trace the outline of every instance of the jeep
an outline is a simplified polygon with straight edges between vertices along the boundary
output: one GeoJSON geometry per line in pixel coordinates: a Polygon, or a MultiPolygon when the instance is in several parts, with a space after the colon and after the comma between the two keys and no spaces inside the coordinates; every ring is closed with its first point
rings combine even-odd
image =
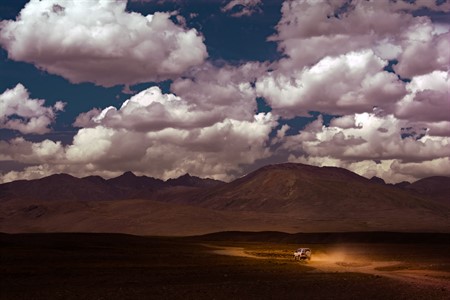
{"type": "Polygon", "coordinates": [[[311,250],[308,248],[298,248],[294,253],[294,259],[297,260],[310,260],[311,258],[311,250]]]}

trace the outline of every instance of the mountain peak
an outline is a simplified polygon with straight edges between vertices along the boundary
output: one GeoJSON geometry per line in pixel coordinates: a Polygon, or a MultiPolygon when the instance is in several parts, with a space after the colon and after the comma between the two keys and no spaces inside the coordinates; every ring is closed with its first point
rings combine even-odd
{"type": "Polygon", "coordinates": [[[371,179],[370,177],[370,181],[376,184],[386,184],[384,180],[382,178],[375,176],[374,175],[371,179]]]}
{"type": "Polygon", "coordinates": [[[129,178],[133,177],[131,178],[138,177],[131,171],[127,171],[125,172],[120,176],[123,177],[131,177],[129,178]]]}
{"type": "Polygon", "coordinates": [[[172,178],[167,180],[166,183],[167,183],[172,186],[179,186],[198,187],[211,187],[222,184],[224,182],[216,180],[207,178],[202,178],[195,176],[193,176],[188,173],[185,174],[177,178],[172,179],[172,178]]]}
{"type": "Polygon", "coordinates": [[[184,173],[186,174],[182,175],[175,179],[188,178],[192,178],[196,176],[192,176],[188,173],[184,173]]]}

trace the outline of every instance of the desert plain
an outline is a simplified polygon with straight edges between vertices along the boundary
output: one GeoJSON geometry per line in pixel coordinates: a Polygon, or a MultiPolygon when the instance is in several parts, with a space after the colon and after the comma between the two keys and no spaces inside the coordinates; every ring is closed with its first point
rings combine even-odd
{"type": "Polygon", "coordinates": [[[1,234],[1,299],[303,299],[448,299],[450,295],[450,246],[448,234],[341,233],[293,235],[271,232],[248,233],[228,232],[192,237],[150,237],[119,234],[70,233],[22,234],[1,234]],[[306,263],[293,260],[293,252],[298,246],[309,247],[313,250],[312,259],[306,263]]]}

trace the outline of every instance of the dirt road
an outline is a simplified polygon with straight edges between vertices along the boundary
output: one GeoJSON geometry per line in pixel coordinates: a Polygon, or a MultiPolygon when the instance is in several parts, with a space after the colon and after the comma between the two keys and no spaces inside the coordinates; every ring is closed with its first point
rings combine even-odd
{"type": "MultiPolygon", "coordinates": [[[[344,257],[340,254],[320,254],[318,255],[313,255],[311,261],[305,262],[309,266],[315,268],[311,272],[335,273],[340,272],[351,272],[369,274],[376,276],[381,276],[409,283],[418,286],[428,285],[445,290],[450,292],[450,272],[422,269],[408,269],[403,267],[403,261],[382,261],[356,260],[350,260],[344,257]]],[[[207,246],[215,249],[211,252],[221,255],[237,256],[258,259],[275,259],[272,257],[265,257],[248,254],[244,248],[236,247],[220,247],[208,245],[207,246]]]]}

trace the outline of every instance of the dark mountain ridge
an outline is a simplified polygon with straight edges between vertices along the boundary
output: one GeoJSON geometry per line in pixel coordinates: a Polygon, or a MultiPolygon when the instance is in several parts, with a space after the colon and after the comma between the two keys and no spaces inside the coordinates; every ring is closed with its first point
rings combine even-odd
{"type": "Polygon", "coordinates": [[[67,174],[56,174],[36,180],[23,180],[2,184],[0,186],[0,199],[19,199],[42,200],[75,200],[73,201],[85,200],[89,201],[96,200],[112,200],[117,199],[116,195],[117,191],[115,188],[108,185],[105,180],[101,181],[100,177],[77,178],[67,174]]]}
{"type": "Polygon", "coordinates": [[[266,166],[229,183],[220,182],[209,179],[202,179],[186,174],[178,178],[165,181],[145,176],[140,176],[127,172],[118,177],[106,180],[97,176],[78,178],[64,174],[54,175],[36,180],[12,182],[0,185],[0,231],[11,232],[69,231],[120,232],[138,234],[184,235],[233,230],[256,231],[274,230],[292,232],[359,231],[450,232],[450,208],[443,199],[448,198],[449,177],[432,177],[423,179],[411,184],[405,182],[401,187],[385,183],[377,179],[367,179],[345,169],[333,167],[318,167],[300,164],[288,163],[266,166]]]}
{"type": "Polygon", "coordinates": [[[449,217],[449,212],[448,208],[426,196],[410,190],[403,190],[391,185],[375,182],[344,169],[331,167],[316,167],[300,164],[293,164],[289,163],[264,167],[230,183],[204,192],[194,197],[191,201],[202,207],[223,211],[247,211],[288,215],[294,215],[301,219],[319,219],[323,220],[338,219],[354,220],[370,226],[375,223],[386,223],[402,214],[405,224],[409,222],[420,222],[421,216],[438,215],[445,219],[449,217]]]}
{"type": "Polygon", "coordinates": [[[129,171],[117,177],[106,180],[109,185],[120,188],[125,189],[156,189],[165,187],[166,183],[162,180],[151,177],[143,176],[137,176],[129,171]]]}
{"type": "Polygon", "coordinates": [[[204,179],[187,174],[175,179],[170,179],[166,181],[145,176],[137,176],[133,173],[128,171],[117,177],[109,179],[104,179],[99,176],[90,176],[79,178],[66,174],[56,174],[36,180],[22,180],[0,184],[0,199],[58,200],[92,201],[107,200],[114,200],[140,198],[145,198],[152,199],[157,192],[179,186],[200,187],[212,187],[225,183],[221,181],[210,179],[204,179]]]}
{"type": "MultiPolygon", "coordinates": [[[[208,178],[200,178],[187,173],[177,178],[164,180],[146,176],[137,176],[129,171],[115,178],[105,179],[99,176],[90,176],[79,178],[66,174],[56,174],[36,180],[21,180],[0,184],[0,199],[11,199],[56,200],[60,199],[69,200],[113,200],[137,198],[144,198],[155,199],[155,195],[174,195],[179,191],[188,191],[187,198],[196,197],[195,203],[205,206],[210,206],[220,209],[244,206],[246,200],[257,198],[259,201],[252,201],[256,206],[265,207],[260,203],[272,199],[284,199],[305,198],[312,200],[331,195],[336,199],[340,199],[343,194],[351,194],[371,198],[375,192],[383,195],[391,193],[395,195],[405,193],[411,197],[428,198],[447,204],[450,194],[450,177],[436,176],[425,178],[412,183],[404,182],[394,185],[385,183],[383,179],[376,177],[368,179],[343,168],[331,167],[319,167],[295,163],[283,163],[285,164],[268,165],[228,183],[208,178]]],[[[179,199],[175,202],[184,201],[179,199]]]]}
{"type": "Polygon", "coordinates": [[[202,188],[219,186],[225,182],[208,178],[200,178],[195,176],[191,176],[188,172],[186,174],[174,179],[169,179],[165,182],[172,186],[180,186],[197,187],[202,188]]]}

